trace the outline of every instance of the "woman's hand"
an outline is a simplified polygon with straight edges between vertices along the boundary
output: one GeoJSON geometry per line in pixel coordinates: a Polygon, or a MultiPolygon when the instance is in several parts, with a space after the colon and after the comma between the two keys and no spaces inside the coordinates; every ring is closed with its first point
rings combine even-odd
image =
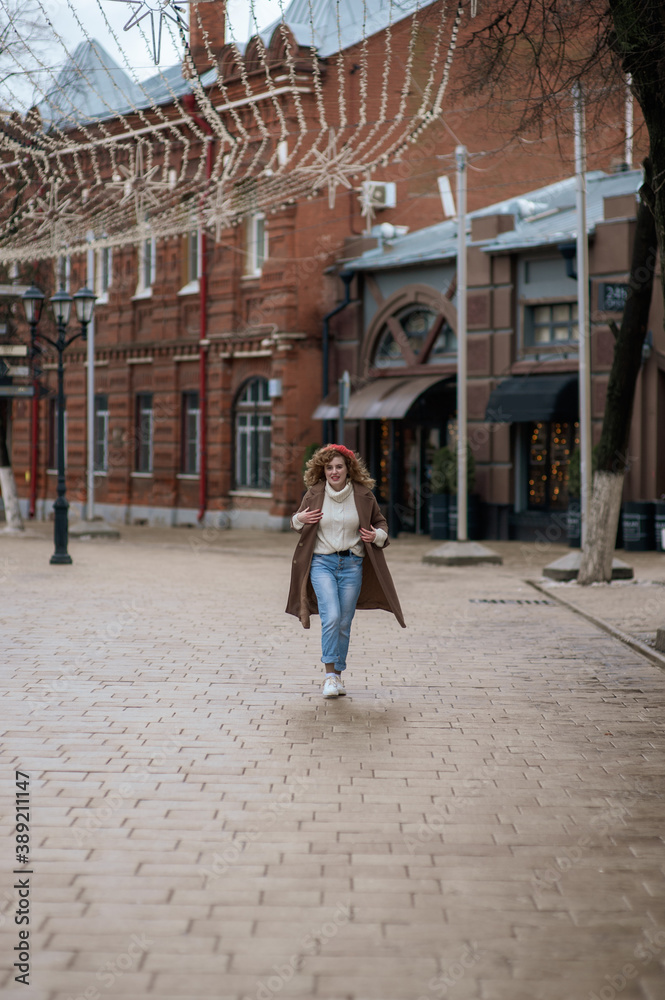
{"type": "Polygon", "coordinates": [[[308,507],[296,514],[297,519],[304,524],[314,524],[319,522],[324,514],[321,509],[312,510],[308,507]]]}
{"type": "Polygon", "coordinates": [[[364,543],[371,544],[376,540],[376,530],[373,528],[365,529],[367,528],[360,528],[360,535],[364,543]]]}

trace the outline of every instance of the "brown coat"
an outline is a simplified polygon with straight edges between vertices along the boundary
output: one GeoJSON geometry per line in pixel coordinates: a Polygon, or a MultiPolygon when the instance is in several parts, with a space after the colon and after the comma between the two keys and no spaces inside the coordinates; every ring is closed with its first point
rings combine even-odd
{"type": "MultiPolygon", "coordinates": [[[[318,524],[306,524],[303,528],[293,557],[290,588],[286,612],[299,618],[304,628],[310,628],[310,615],[318,613],[318,605],[309,574],[318,528],[318,524]]],[[[393,613],[402,627],[406,627],[397,595],[382,549],[373,544],[366,544],[366,553],[363,563],[363,581],[357,605],[358,609],[382,609],[393,613]]],[[[387,531],[387,523],[371,490],[354,481],[354,497],[361,527],[366,528],[377,527],[387,531]]],[[[321,481],[308,490],[303,498],[298,513],[308,507],[313,510],[320,510],[323,506],[325,483],[321,481]]],[[[387,538],[384,548],[390,543],[387,538]]]]}

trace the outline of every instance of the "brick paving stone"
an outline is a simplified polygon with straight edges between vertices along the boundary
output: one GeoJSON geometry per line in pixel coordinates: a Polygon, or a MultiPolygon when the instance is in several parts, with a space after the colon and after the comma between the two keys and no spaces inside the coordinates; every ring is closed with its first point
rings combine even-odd
{"type": "MultiPolygon", "coordinates": [[[[3,597],[2,742],[6,774],[18,768],[31,774],[34,898],[30,1000],[74,1000],[99,987],[100,998],[179,1000],[264,998],[338,1000],[584,1000],[619,980],[627,962],[637,971],[616,994],[623,1000],[660,1000],[665,993],[663,735],[665,673],[561,605],[477,604],[478,599],[537,599],[525,580],[544,559],[528,546],[500,542],[504,567],[439,568],[420,563],[427,539],[398,540],[387,553],[410,627],[405,633],[385,613],[360,613],[355,620],[345,700],[322,701],[317,622],[309,633],[283,614],[292,538],[254,533],[224,533],[199,549],[147,529],[116,545],[72,542],[73,566],[49,567],[50,539],[0,539],[14,570],[3,597]],[[98,973],[113,962],[127,965],[101,988],[98,973]]],[[[653,579],[637,586],[574,591],[575,599],[625,627],[646,630],[661,592],[662,564],[638,555],[653,579]]],[[[12,864],[5,852],[0,903],[0,984],[3,1000],[28,995],[13,979],[12,864]]],[[[4,781],[0,817],[10,816],[12,783],[4,781]]],[[[2,819],[3,844],[12,844],[13,824],[2,819]]]]}

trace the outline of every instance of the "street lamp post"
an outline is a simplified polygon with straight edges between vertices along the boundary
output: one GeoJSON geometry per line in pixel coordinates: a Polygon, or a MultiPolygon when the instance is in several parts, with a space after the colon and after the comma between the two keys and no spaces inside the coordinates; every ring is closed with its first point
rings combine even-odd
{"type": "MultiPolygon", "coordinates": [[[[64,390],[64,350],[77,338],[87,339],[87,328],[94,310],[95,295],[89,288],[82,288],[72,297],[62,288],[50,298],[58,336],[55,340],[42,334],[38,336],[55,348],[58,354],[57,429],[57,497],[54,503],[54,552],[50,560],[50,564],[72,564],[72,559],[68,552],[68,512],[69,504],[66,498],[65,447],[64,433],[65,429],[64,412],[65,403],[64,390]],[[65,335],[70,316],[72,302],[75,303],[77,318],[81,326],[80,331],[69,338],[65,335]]],[[[34,293],[39,289],[34,289],[32,295],[28,295],[29,290],[23,295],[28,323],[36,323],[34,316],[34,304],[38,298],[34,293]],[[32,311],[33,320],[29,319],[32,311]]]]}

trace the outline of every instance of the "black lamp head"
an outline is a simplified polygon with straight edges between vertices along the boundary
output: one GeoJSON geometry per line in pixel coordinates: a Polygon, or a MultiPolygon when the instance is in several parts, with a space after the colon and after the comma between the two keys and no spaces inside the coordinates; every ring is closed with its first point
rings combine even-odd
{"type": "Polygon", "coordinates": [[[31,325],[38,325],[40,318],[44,300],[44,295],[39,288],[32,284],[23,294],[22,299],[27,322],[31,325]]]}

